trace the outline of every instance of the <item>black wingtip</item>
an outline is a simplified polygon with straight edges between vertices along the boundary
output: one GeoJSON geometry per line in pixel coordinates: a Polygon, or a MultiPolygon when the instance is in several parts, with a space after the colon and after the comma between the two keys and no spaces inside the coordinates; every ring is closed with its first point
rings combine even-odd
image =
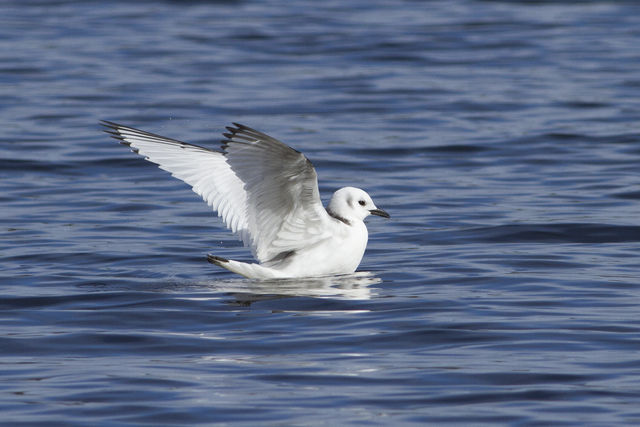
{"type": "Polygon", "coordinates": [[[105,120],[100,120],[99,123],[102,126],[106,128],[107,129],[103,129],[104,132],[110,135],[115,138],[120,139],[122,139],[121,135],[118,129],[122,126],[119,124],[105,120]]]}
{"type": "MultiPolygon", "coordinates": [[[[252,144],[258,142],[262,134],[247,126],[234,122],[232,123],[235,127],[229,126],[224,127],[229,132],[225,132],[222,134],[226,139],[220,141],[223,150],[226,150],[230,143],[247,143],[252,144]]],[[[268,137],[265,134],[264,137],[268,137]]]]}
{"type": "Polygon", "coordinates": [[[229,260],[221,257],[215,256],[211,254],[208,254],[207,257],[207,261],[210,263],[220,266],[223,266],[221,265],[229,262],[229,260]]]}
{"type": "Polygon", "coordinates": [[[119,141],[122,145],[130,146],[131,144],[127,142],[118,129],[121,126],[116,123],[104,120],[100,120],[100,124],[108,129],[103,129],[103,131],[111,137],[119,141]]]}
{"type": "Polygon", "coordinates": [[[236,127],[230,129],[234,133],[246,133],[255,134],[254,137],[257,136],[262,136],[269,137],[266,134],[248,126],[236,122],[232,122],[232,124],[236,127]]]}
{"type": "Polygon", "coordinates": [[[123,127],[117,123],[106,120],[101,120],[100,119],[99,124],[110,129],[112,129],[116,130],[120,127],[123,127]]]}

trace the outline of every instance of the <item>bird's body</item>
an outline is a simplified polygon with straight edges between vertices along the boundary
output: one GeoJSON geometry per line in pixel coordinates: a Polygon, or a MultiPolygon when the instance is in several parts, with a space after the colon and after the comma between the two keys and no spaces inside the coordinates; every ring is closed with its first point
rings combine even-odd
{"type": "Polygon", "coordinates": [[[316,173],[310,161],[302,154],[266,134],[239,124],[227,128],[222,152],[208,149],[114,123],[104,121],[109,133],[152,162],[188,184],[221,216],[228,227],[250,247],[259,264],[235,261],[209,255],[210,262],[246,277],[260,279],[306,277],[353,273],[359,265],[367,245],[368,235],[363,219],[370,214],[389,217],[387,213],[376,207],[368,194],[363,190],[351,187],[342,188],[335,192],[327,208],[323,207],[320,200],[316,173]]]}
{"type": "Polygon", "coordinates": [[[360,221],[350,226],[335,219],[329,224],[331,237],[315,245],[305,246],[300,249],[282,253],[274,259],[261,264],[247,263],[229,260],[210,255],[208,261],[247,277],[267,279],[269,278],[310,277],[350,273],[354,272],[360,263],[365,250],[368,238],[368,233],[364,222],[360,221]]]}

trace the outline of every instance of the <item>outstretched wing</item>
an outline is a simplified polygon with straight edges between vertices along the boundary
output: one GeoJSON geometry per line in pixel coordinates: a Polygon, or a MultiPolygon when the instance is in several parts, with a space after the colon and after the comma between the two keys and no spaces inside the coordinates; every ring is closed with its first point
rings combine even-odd
{"type": "Polygon", "coordinates": [[[286,252],[293,251],[316,243],[328,237],[323,225],[331,221],[320,200],[315,169],[303,155],[268,135],[238,124],[228,128],[227,139],[223,142],[224,153],[103,120],[103,125],[109,128],[108,133],[174,176],[190,185],[222,218],[227,226],[243,240],[260,262],[267,262],[286,252]]]}
{"type": "Polygon", "coordinates": [[[169,172],[175,177],[190,185],[194,191],[204,199],[207,204],[213,208],[224,221],[227,227],[240,237],[246,245],[250,244],[250,236],[246,214],[246,196],[242,183],[228,165],[222,152],[211,150],[206,148],[165,137],[108,121],[101,121],[102,125],[108,128],[107,132],[137,153],[144,156],[146,160],[156,163],[160,168],[169,172]]]}
{"type": "Polygon", "coordinates": [[[247,200],[247,219],[250,232],[255,241],[256,257],[262,262],[267,262],[284,253],[313,245],[329,236],[326,225],[331,223],[330,217],[322,205],[319,194],[316,171],[310,161],[302,154],[270,136],[246,126],[234,123],[234,127],[227,127],[229,132],[224,134],[227,139],[223,141],[227,162],[235,174],[244,184],[247,200]]]}

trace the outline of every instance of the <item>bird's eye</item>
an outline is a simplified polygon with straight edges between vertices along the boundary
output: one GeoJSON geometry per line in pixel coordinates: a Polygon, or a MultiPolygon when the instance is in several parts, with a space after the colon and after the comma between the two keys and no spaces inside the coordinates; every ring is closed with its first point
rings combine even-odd
{"type": "Polygon", "coordinates": [[[361,200],[358,202],[360,206],[365,206],[365,204],[366,204],[364,200],[361,200]]]}

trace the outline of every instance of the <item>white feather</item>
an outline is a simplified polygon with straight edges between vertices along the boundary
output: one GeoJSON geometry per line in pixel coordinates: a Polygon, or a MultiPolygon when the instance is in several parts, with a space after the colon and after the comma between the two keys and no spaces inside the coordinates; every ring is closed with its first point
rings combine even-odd
{"type": "Polygon", "coordinates": [[[209,255],[208,261],[248,277],[264,279],[286,277],[302,277],[353,273],[361,261],[368,239],[367,229],[363,221],[366,216],[373,214],[389,217],[385,212],[376,208],[368,194],[360,189],[345,187],[335,192],[328,207],[331,214],[321,205],[315,169],[304,155],[262,132],[237,124],[224,134],[223,151],[217,151],[110,122],[103,122],[110,134],[177,178],[187,183],[222,218],[226,225],[249,247],[260,264],[244,263],[209,255]]]}
{"type": "Polygon", "coordinates": [[[239,125],[235,128],[228,128],[230,132],[224,142],[226,153],[213,150],[110,122],[103,122],[112,130],[112,134],[148,160],[191,186],[198,195],[221,216],[227,227],[241,238],[260,262],[267,262],[284,251],[300,249],[301,243],[311,244],[328,237],[321,226],[331,221],[323,206],[319,196],[316,173],[310,162],[300,153],[273,138],[252,129],[239,125]]]}

